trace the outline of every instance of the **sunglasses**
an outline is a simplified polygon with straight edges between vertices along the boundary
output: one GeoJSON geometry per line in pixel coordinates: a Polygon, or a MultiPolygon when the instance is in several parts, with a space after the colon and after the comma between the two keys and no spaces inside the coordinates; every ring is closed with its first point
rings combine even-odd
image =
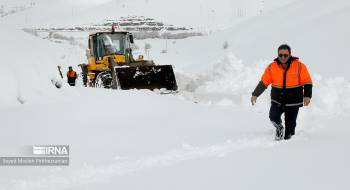
{"type": "Polygon", "coordinates": [[[280,59],[281,58],[285,57],[283,58],[287,58],[291,55],[287,54],[279,54],[280,59]]]}

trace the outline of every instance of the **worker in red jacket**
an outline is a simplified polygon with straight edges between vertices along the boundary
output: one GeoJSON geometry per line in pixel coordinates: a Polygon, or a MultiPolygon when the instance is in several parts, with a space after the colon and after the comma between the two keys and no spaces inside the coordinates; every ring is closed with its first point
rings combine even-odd
{"type": "Polygon", "coordinates": [[[70,86],[75,86],[75,83],[77,78],[77,74],[72,68],[72,66],[69,66],[69,71],[67,73],[67,80],[69,81],[67,81],[70,86]]]}
{"type": "Polygon", "coordinates": [[[295,130],[298,113],[300,107],[309,105],[312,95],[312,80],[305,64],[302,63],[298,58],[291,55],[291,47],[285,44],[278,47],[278,57],[270,64],[269,64],[261,78],[261,80],[252,94],[251,101],[252,105],[255,105],[257,99],[271,83],[272,87],[271,94],[271,104],[269,116],[270,120],[276,128],[276,140],[289,139],[295,134],[295,130]],[[282,124],[281,115],[284,113],[285,119],[285,131],[282,124]]]}

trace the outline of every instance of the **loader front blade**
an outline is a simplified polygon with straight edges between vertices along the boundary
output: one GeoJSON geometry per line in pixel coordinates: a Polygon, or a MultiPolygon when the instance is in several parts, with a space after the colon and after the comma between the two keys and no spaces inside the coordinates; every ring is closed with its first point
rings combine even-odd
{"type": "Polygon", "coordinates": [[[157,89],[165,89],[175,91],[178,89],[173,69],[171,65],[161,65],[157,66],[148,66],[126,67],[119,67],[115,68],[118,85],[122,90],[137,89],[148,89],[152,90],[157,89]]]}

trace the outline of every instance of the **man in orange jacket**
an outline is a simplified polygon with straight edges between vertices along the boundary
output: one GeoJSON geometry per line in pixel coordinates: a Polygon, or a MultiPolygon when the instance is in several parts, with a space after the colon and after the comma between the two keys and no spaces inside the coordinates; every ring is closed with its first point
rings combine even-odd
{"type": "Polygon", "coordinates": [[[75,86],[75,84],[77,77],[77,73],[73,70],[71,66],[69,66],[69,71],[67,73],[67,80],[69,81],[67,81],[70,86],[75,86]]]}
{"type": "Polygon", "coordinates": [[[261,78],[261,80],[252,94],[251,101],[252,105],[255,105],[257,99],[271,83],[272,87],[271,94],[271,106],[269,114],[269,117],[271,121],[276,128],[276,140],[289,139],[295,134],[295,130],[298,113],[300,107],[309,105],[312,95],[312,80],[305,64],[304,64],[296,57],[291,56],[291,47],[285,44],[278,47],[278,57],[270,64],[269,64],[261,78]],[[285,131],[282,124],[281,115],[284,113],[285,119],[285,131]]]}

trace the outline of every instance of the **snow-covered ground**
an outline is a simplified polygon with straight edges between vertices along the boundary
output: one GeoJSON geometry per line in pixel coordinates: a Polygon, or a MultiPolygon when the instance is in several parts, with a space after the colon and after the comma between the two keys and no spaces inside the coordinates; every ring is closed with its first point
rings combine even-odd
{"type": "Polygon", "coordinates": [[[70,156],[70,167],[0,167],[0,190],[36,189],[134,189],[169,189],[173,190],[196,189],[206,190],[221,189],[349,189],[348,177],[350,153],[347,148],[350,144],[349,137],[350,85],[347,71],[350,67],[346,61],[349,27],[346,22],[350,12],[349,2],[345,0],[321,1],[311,0],[265,1],[262,15],[257,14],[261,1],[229,1],[211,2],[196,0],[183,7],[185,1],[178,3],[156,0],[134,1],[78,1],[74,3],[67,0],[53,1],[1,0],[0,4],[10,7],[36,2],[32,8],[0,18],[0,50],[2,57],[0,63],[0,79],[2,83],[0,99],[0,156],[22,156],[24,148],[36,144],[69,144],[71,149],[70,156]],[[107,17],[118,17],[127,11],[164,20],[170,23],[197,27],[212,31],[211,35],[180,40],[162,40],[158,39],[137,41],[140,54],[145,43],[152,44],[150,57],[157,63],[174,65],[180,93],[163,96],[151,91],[118,91],[82,88],[81,84],[74,88],[64,85],[62,89],[56,89],[50,80],[60,80],[57,71],[57,65],[63,66],[64,73],[70,64],[78,70],[77,65],[85,61],[84,38],[79,34],[64,34],[78,40],[75,45],[68,42],[59,43],[38,37],[20,30],[24,27],[67,25],[86,22],[93,19],[102,20],[104,11],[108,13],[107,17]],[[314,96],[310,107],[301,109],[298,121],[297,134],[290,142],[277,142],[273,140],[274,131],[268,119],[269,99],[268,90],[259,100],[255,108],[250,105],[250,95],[266,65],[276,56],[276,49],[279,43],[289,42],[294,49],[294,55],[300,56],[310,69],[314,82],[314,96]],[[236,18],[236,12],[229,5],[248,10],[244,18],[236,18]],[[112,5],[122,9],[114,15],[112,5]],[[181,12],[185,16],[172,16],[174,12],[181,12]],[[96,4],[100,8],[88,15],[96,4]],[[189,17],[191,9],[195,13],[193,17],[189,17]],[[226,41],[229,48],[223,48],[226,41]],[[168,53],[161,53],[166,48],[168,53]]]}

